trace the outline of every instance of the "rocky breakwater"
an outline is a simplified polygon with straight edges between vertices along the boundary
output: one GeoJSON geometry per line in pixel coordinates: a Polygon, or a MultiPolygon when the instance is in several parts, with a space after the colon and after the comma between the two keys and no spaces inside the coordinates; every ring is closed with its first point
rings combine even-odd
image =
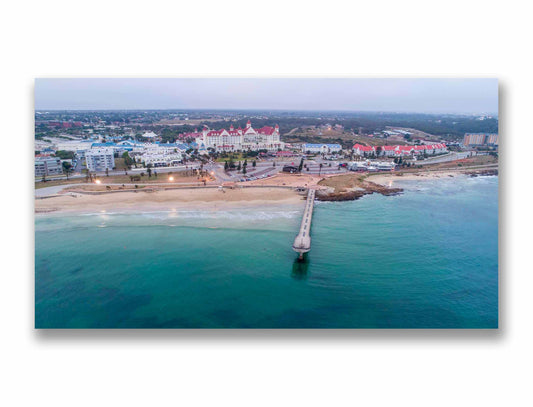
{"type": "Polygon", "coordinates": [[[498,175],[498,169],[486,169],[482,170],[478,170],[476,171],[465,172],[465,174],[471,177],[486,176],[494,176],[498,175]]]}
{"type": "Polygon", "coordinates": [[[377,193],[387,196],[400,194],[404,190],[401,188],[396,188],[388,187],[368,181],[365,181],[364,177],[356,175],[349,174],[336,177],[326,178],[317,184],[323,188],[316,191],[316,198],[321,201],[343,201],[356,200],[365,195],[377,193]]]}

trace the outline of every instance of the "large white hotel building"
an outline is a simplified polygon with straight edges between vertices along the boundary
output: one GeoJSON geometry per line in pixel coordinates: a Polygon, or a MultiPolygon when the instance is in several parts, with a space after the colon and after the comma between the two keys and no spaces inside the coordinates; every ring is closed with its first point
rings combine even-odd
{"type": "Polygon", "coordinates": [[[276,151],[284,149],[284,143],[280,141],[280,134],[278,124],[274,127],[267,126],[257,129],[253,128],[250,121],[248,121],[244,130],[240,128],[235,129],[232,124],[229,129],[211,130],[205,127],[201,132],[189,133],[185,135],[188,137],[193,137],[200,148],[212,148],[218,151],[254,151],[261,150],[276,151]]]}

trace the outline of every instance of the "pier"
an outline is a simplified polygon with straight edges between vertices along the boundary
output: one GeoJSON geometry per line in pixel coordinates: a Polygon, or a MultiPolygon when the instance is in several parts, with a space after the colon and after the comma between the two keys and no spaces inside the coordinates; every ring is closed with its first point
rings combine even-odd
{"type": "Polygon", "coordinates": [[[310,231],[313,212],[315,194],[315,190],[311,189],[308,192],[307,199],[299,232],[294,241],[293,246],[293,250],[299,253],[299,260],[303,259],[304,253],[310,252],[311,244],[310,231]]]}

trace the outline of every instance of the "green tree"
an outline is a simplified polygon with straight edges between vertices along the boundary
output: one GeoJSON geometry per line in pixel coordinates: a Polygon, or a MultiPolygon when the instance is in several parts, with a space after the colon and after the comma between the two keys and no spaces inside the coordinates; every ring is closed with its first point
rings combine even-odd
{"type": "Polygon", "coordinates": [[[304,160],[302,156],[298,169],[298,171],[301,172],[303,168],[304,162],[304,160]]]}
{"type": "Polygon", "coordinates": [[[153,164],[149,163],[147,166],[147,173],[149,177],[150,178],[151,178],[152,172],[152,170],[153,164]]]}
{"type": "Polygon", "coordinates": [[[127,151],[123,153],[122,157],[124,160],[125,167],[128,169],[130,169],[134,162],[134,160],[130,157],[128,152],[127,151]]]}
{"type": "Polygon", "coordinates": [[[55,152],[55,156],[59,158],[64,160],[69,159],[73,159],[75,155],[76,154],[72,151],[69,151],[59,150],[55,152]]]}
{"type": "Polygon", "coordinates": [[[237,169],[237,171],[241,171],[241,162],[239,161],[237,169]]]}
{"type": "Polygon", "coordinates": [[[256,161],[255,159],[252,163],[252,165],[255,169],[256,165],[256,161]]]}
{"type": "Polygon", "coordinates": [[[323,165],[321,162],[319,165],[319,176],[320,176],[323,165]]]}
{"type": "Polygon", "coordinates": [[[62,163],[62,167],[64,172],[65,172],[67,179],[68,180],[69,175],[72,171],[72,166],[69,162],[65,161],[63,162],[62,163]]]}

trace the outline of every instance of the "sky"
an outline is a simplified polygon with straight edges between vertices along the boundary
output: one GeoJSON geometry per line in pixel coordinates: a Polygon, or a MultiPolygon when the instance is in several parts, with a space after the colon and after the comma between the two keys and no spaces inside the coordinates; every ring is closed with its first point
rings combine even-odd
{"type": "Polygon", "coordinates": [[[498,110],[498,79],[486,78],[439,79],[435,78],[397,78],[393,79],[377,78],[369,79],[357,78],[151,78],[40,78],[35,80],[35,110],[155,109],[228,109],[315,110],[332,110],[468,114],[483,113],[497,114],[498,110]]]}

